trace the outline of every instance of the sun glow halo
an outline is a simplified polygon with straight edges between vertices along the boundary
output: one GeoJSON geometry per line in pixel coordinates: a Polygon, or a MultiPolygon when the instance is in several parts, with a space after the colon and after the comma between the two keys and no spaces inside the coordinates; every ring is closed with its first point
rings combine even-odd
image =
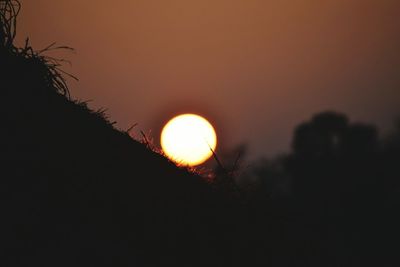
{"type": "Polygon", "coordinates": [[[164,127],[161,134],[161,145],[165,155],[179,165],[195,166],[204,162],[211,157],[216,148],[217,143],[217,139],[215,131],[212,125],[204,118],[198,115],[192,114],[185,114],[174,117],[164,127]]]}

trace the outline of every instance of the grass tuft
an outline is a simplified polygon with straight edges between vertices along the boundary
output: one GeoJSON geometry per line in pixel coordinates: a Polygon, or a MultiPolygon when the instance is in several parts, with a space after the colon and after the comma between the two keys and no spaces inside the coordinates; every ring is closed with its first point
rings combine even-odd
{"type": "Polygon", "coordinates": [[[48,87],[52,88],[59,93],[70,99],[70,93],[64,76],[77,80],[78,80],[75,76],[62,70],[62,63],[71,63],[65,59],[60,59],[45,55],[45,53],[55,50],[63,50],[74,51],[73,48],[66,46],[58,46],[54,43],[36,52],[29,44],[29,38],[26,39],[23,47],[19,48],[14,45],[14,40],[17,33],[17,17],[22,6],[18,0],[0,0],[0,53],[5,57],[12,58],[16,61],[20,61],[22,60],[29,64],[33,64],[37,66],[37,69],[41,70],[40,73],[41,78],[48,87]]]}

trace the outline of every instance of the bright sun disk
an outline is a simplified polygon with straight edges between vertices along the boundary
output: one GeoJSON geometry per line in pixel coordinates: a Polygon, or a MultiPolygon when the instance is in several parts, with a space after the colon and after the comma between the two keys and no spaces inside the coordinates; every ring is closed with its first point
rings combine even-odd
{"type": "Polygon", "coordinates": [[[215,131],[212,125],[204,118],[198,115],[192,114],[184,114],[175,117],[168,122],[164,127],[161,134],[161,145],[166,156],[178,164],[183,165],[193,166],[201,164],[211,157],[216,148],[217,143],[217,139],[215,131]]]}

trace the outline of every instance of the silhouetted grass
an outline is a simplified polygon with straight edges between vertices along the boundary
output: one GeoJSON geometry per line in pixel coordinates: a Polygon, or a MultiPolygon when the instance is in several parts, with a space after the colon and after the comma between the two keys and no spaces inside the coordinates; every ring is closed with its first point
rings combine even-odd
{"type": "Polygon", "coordinates": [[[0,42],[3,48],[2,51],[3,57],[7,56],[12,57],[14,61],[19,61],[23,60],[32,64],[37,65],[37,69],[40,70],[41,79],[45,84],[45,86],[51,87],[61,94],[69,98],[70,97],[68,87],[65,79],[63,75],[65,75],[76,80],[77,78],[61,69],[63,63],[68,62],[68,61],[44,55],[47,52],[59,49],[73,50],[73,48],[65,46],[58,46],[54,43],[43,49],[36,52],[29,44],[29,39],[26,39],[24,47],[20,48],[15,47],[13,43],[17,32],[17,18],[21,6],[19,1],[15,0],[0,0],[0,23],[1,27],[0,34],[0,42]]]}
{"type": "Polygon", "coordinates": [[[20,5],[19,1],[13,0],[1,0],[0,3],[0,45],[5,48],[10,49],[8,50],[14,49],[13,45],[14,39],[16,35],[16,26],[17,22],[16,18],[20,10],[21,5],[20,5]]]}

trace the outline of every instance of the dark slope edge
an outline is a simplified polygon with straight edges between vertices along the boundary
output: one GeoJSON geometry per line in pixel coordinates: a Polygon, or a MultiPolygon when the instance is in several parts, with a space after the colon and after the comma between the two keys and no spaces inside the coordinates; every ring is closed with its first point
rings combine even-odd
{"type": "Polygon", "coordinates": [[[100,114],[91,111],[83,104],[79,104],[58,93],[49,76],[48,68],[39,56],[27,57],[1,46],[0,51],[0,112],[1,116],[0,145],[1,164],[0,177],[0,208],[1,212],[0,233],[0,266],[216,266],[235,265],[238,261],[232,258],[238,248],[234,247],[230,239],[235,237],[233,223],[233,204],[217,194],[199,177],[177,167],[162,156],[149,150],[146,146],[130,138],[128,134],[115,129],[100,114]]]}

